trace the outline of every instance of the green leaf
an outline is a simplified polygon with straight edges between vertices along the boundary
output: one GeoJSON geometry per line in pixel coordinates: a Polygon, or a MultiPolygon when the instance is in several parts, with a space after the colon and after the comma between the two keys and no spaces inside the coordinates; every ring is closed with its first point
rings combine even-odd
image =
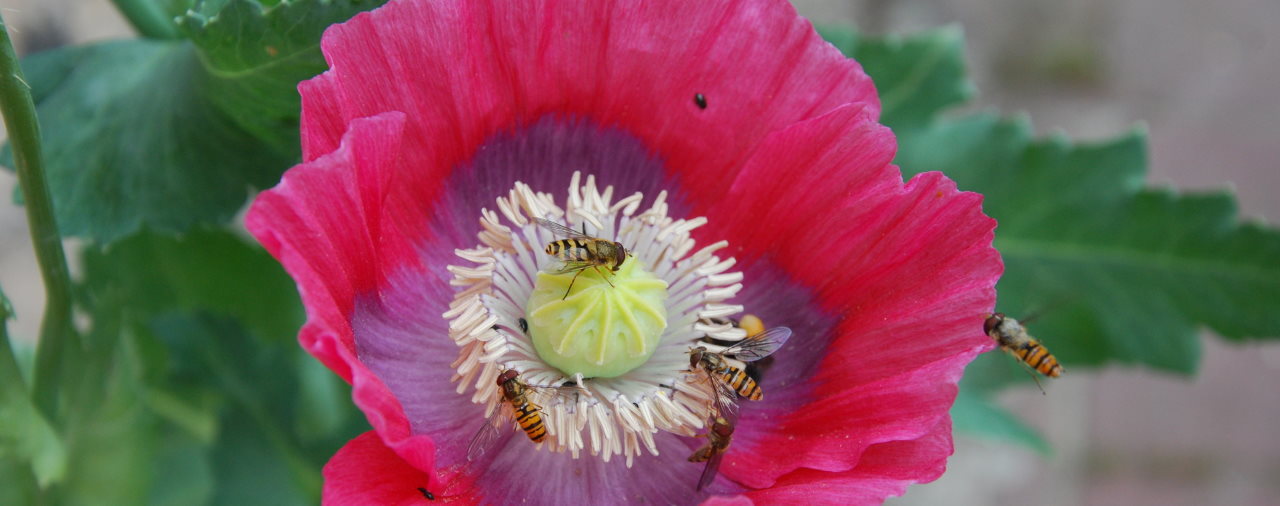
{"type": "Polygon", "coordinates": [[[28,463],[14,458],[0,456],[0,504],[11,505],[19,505],[38,504],[38,489],[28,463]]]}
{"type": "Polygon", "coordinates": [[[47,486],[60,480],[64,477],[67,465],[66,449],[61,439],[48,422],[39,412],[22,390],[3,386],[0,390],[0,458],[13,458],[29,463],[41,487],[47,486]]]}
{"type": "MultiPolygon", "coordinates": [[[[958,31],[946,29],[900,39],[864,37],[847,31],[824,30],[833,43],[860,61],[875,81],[885,104],[884,121],[895,128],[899,143],[898,162],[906,175],[941,169],[963,189],[984,194],[984,211],[999,221],[995,243],[1007,267],[998,287],[998,309],[1015,317],[1040,314],[1028,327],[1069,369],[1113,362],[1140,364],[1185,374],[1194,371],[1199,359],[1198,327],[1204,325],[1231,339],[1280,336],[1280,234],[1275,229],[1239,221],[1232,197],[1224,192],[1180,195],[1168,190],[1146,188],[1146,134],[1139,130],[1106,142],[1076,145],[1061,137],[1035,140],[1028,120],[980,113],[954,118],[937,118],[940,112],[961,102],[972,90],[964,76],[958,31]]],[[[981,383],[993,386],[1021,375],[1016,369],[1000,367],[981,383]]]]}
{"type": "MultiPolygon", "coordinates": [[[[875,80],[885,106],[882,121],[893,128],[900,144],[897,161],[906,176],[940,169],[966,190],[984,194],[984,211],[999,221],[995,242],[1005,261],[1005,272],[998,286],[998,310],[1017,318],[1039,315],[1026,325],[1063,363],[1068,374],[1060,380],[1043,380],[1051,397],[1053,381],[1070,381],[1071,371],[1111,363],[1138,364],[1181,373],[1194,372],[1200,358],[1199,327],[1206,326],[1229,339],[1280,336],[1280,231],[1259,224],[1239,222],[1232,197],[1224,192],[1189,194],[1146,188],[1146,135],[1139,130],[1106,142],[1076,145],[1060,137],[1035,139],[1028,120],[982,113],[949,118],[945,112],[967,99],[973,89],[964,75],[961,42],[937,30],[901,39],[866,37],[847,30],[825,29],[822,33],[846,54],[855,57],[875,80]]],[[[978,358],[968,367],[953,413],[957,430],[1006,439],[1043,450],[1047,447],[1036,433],[987,399],[994,390],[1018,381],[1032,388],[1032,380],[1013,358],[995,351],[978,358]]]]}
{"type": "Polygon", "coordinates": [[[30,466],[41,489],[62,479],[66,471],[67,461],[66,449],[61,438],[33,403],[26,389],[16,361],[13,357],[11,345],[7,333],[6,322],[13,314],[12,306],[4,293],[0,290],[0,346],[5,347],[0,352],[0,460],[9,460],[30,466]]]}
{"type": "Polygon", "coordinates": [[[95,332],[104,334],[94,341],[108,348],[95,350],[106,356],[88,356],[89,362],[74,383],[72,408],[67,416],[67,443],[70,463],[65,481],[58,489],[59,502],[67,504],[144,504],[156,478],[156,454],[161,451],[159,437],[164,426],[144,406],[145,387],[141,382],[140,360],[129,339],[119,339],[119,330],[112,318],[96,311],[95,332]]]}
{"type": "Polygon", "coordinates": [[[996,405],[989,399],[975,392],[974,389],[962,388],[950,412],[955,430],[982,437],[1008,441],[1030,447],[1045,455],[1051,452],[1049,445],[1036,430],[1028,426],[1008,411],[996,405]]]}
{"type": "Polygon", "coordinates": [[[194,10],[179,21],[180,26],[200,50],[201,60],[214,82],[206,96],[243,128],[269,144],[294,152],[299,147],[298,126],[300,99],[295,87],[299,81],[323,72],[328,67],[319,50],[320,36],[329,25],[346,20],[357,13],[383,4],[386,0],[310,0],[283,3],[264,9],[259,3],[248,0],[229,0],[213,16],[194,10]]]}
{"type": "Polygon", "coordinates": [[[314,467],[314,482],[304,486],[296,480],[288,460],[279,450],[273,448],[270,440],[260,428],[251,423],[246,413],[232,410],[224,418],[225,435],[211,451],[218,485],[210,504],[232,506],[256,505],[269,506],[301,506],[319,503],[320,481],[319,466],[314,467]]]}
{"type": "Polygon", "coordinates": [[[1181,373],[1194,372],[1199,359],[1198,327],[1202,324],[1232,339],[1280,335],[1280,232],[1254,224],[1239,222],[1232,196],[1222,193],[1178,195],[1170,191],[1143,189],[1146,166],[1146,136],[1141,130],[1103,143],[1075,145],[1059,137],[1033,141],[1028,123],[978,114],[901,135],[898,161],[907,172],[942,170],[963,188],[985,195],[985,211],[999,221],[995,243],[1007,266],[998,288],[1000,309],[1014,316],[1043,311],[1043,317],[1031,323],[1030,328],[1069,369],[1074,365],[1098,365],[1112,361],[1141,364],[1181,373]]]}
{"type": "Polygon", "coordinates": [[[228,231],[199,229],[179,238],[143,232],[104,248],[87,248],[84,253],[85,280],[91,293],[100,294],[110,290],[119,290],[121,300],[128,301],[130,312],[145,321],[148,316],[176,310],[198,310],[235,317],[262,337],[296,346],[294,338],[303,320],[303,312],[295,284],[279,264],[260,247],[228,231]]]}
{"type": "Polygon", "coordinates": [[[220,431],[213,453],[217,489],[214,504],[309,504],[318,498],[320,482],[319,470],[339,447],[362,430],[362,418],[349,401],[349,392],[337,387],[322,396],[323,407],[310,406],[315,400],[303,380],[307,375],[290,375],[288,371],[306,371],[298,365],[316,363],[295,344],[256,340],[231,319],[175,313],[156,317],[149,326],[167,346],[178,366],[170,382],[186,383],[203,380],[210,383],[229,400],[222,413],[220,431]],[[311,426],[302,419],[321,412],[330,420],[311,426]],[[337,405],[330,396],[345,395],[346,403],[337,405]],[[300,433],[294,427],[307,427],[310,433],[300,433]]]}
{"type": "Polygon", "coordinates": [[[974,93],[974,86],[966,79],[963,52],[963,32],[955,26],[927,31],[904,38],[899,36],[867,37],[845,27],[826,26],[819,28],[819,32],[846,55],[858,61],[875,81],[882,106],[882,122],[896,130],[924,126],[934,119],[944,109],[967,101],[974,93]]]}
{"type": "Polygon", "coordinates": [[[135,40],[61,49],[29,57],[23,62],[41,120],[50,185],[62,234],[107,243],[146,228],[180,233],[200,223],[228,222],[244,202],[250,188],[271,186],[299,155],[297,83],[326,69],[318,45],[323,28],[384,2],[376,0],[299,0],[264,9],[250,0],[201,2],[178,21],[189,40],[135,40]]]}
{"type": "Polygon", "coordinates": [[[120,306],[127,316],[127,326],[134,331],[140,359],[146,366],[143,400],[152,413],[187,437],[209,445],[210,470],[215,489],[208,501],[214,504],[307,504],[318,500],[319,470],[341,445],[368,427],[350,400],[350,388],[301,349],[295,339],[303,315],[294,282],[261,248],[226,230],[197,230],[179,238],[145,232],[105,247],[89,247],[84,252],[86,301],[93,306],[120,306]]]}
{"type": "Polygon", "coordinates": [[[180,231],[202,222],[223,222],[230,219],[244,201],[251,183],[259,186],[272,183],[293,157],[292,153],[268,149],[214,107],[204,96],[212,82],[202,69],[189,42],[127,41],[55,50],[25,59],[41,123],[49,181],[61,233],[108,242],[148,226],[161,230],[180,231]]]}
{"type": "Polygon", "coordinates": [[[153,486],[149,489],[147,504],[155,506],[180,506],[208,504],[215,493],[215,483],[211,452],[204,442],[192,438],[184,433],[170,431],[162,436],[152,467],[156,475],[153,486]]]}

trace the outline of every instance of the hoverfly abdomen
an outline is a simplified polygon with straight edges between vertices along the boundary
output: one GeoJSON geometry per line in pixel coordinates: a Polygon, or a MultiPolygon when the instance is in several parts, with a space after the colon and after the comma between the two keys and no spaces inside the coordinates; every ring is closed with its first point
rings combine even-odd
{"type": "Polygon", "coordinates": [[[1062,371],[1062,367],[1051,353],[1035,339],[1031,340],[1012,352],[1016,356],[1022,361],[1036,371],[1049,377],[1059,377],[1062,371]]]}
{"type": "Polygon", "coordinates": [[[548,243],[545,252],[563,261],[582,262],[592,261],[596,257],[594,244],[589,243],[578,239],[562,239],[548,243]]]}
{"type": "Polygon", "coordinates": [[[763,393],[757,382],[748,375],[745,370],[727,366],[718,372],[724,382],[730,385],[740,396],[753,401],[760,401],[763,397],[763,393]]]}
{"type": "Polygon", "coordinates": [[[541,442],[545,439],[547,432],[540,411],[540,406],[527,401],[517,406],[513,404],[514,413],[518,424],[531,440],[536,443],[541,442]]]}

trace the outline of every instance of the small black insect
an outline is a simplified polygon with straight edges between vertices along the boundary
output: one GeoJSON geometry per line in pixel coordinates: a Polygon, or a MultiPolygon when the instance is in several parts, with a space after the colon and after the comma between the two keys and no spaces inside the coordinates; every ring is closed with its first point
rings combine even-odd
{"type": "Polygon", "coordinates": [[[427,499],[433,501],[435,500],[435,496],[429,491],[423,487],[418,487],[417,490],[427,499]]]}
{"type": "Polygon", "coordinates": [[[697,92],[694,96],[694,101],[697,106],[701,109],[705,110],[708,106],[706,98],[703,94],[697,92]]]}
{"type": "Polygon", "coordinates": [[[519,318],[518,323],[519,327],[523,333],[527,335],[529,331],[528,323],[525,318],[519,318]]]}

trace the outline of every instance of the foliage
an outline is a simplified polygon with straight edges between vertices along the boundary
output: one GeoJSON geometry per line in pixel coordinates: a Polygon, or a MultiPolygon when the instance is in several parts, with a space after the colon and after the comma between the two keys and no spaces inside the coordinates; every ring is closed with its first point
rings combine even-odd
{"type": "MultiPolygon", "coordinates": [[[[304,314],[293,282],[261,248],[225,226],[242,207],[250,189],[271,186],[298,155],[296,84],[326,68],[317,46],[324,28],[385,0],[155,0],[139,4],[139,19],[174,21],[148,31],[165,37],[65,48],[30,57],[24,63],[41,119],[51,185],[63,234],[87,238],[76,293],[87,331],[83,345],[68,352],[57,410],[47,412],[34,403],[13,353],[0,354],[0,503],[137,504],[311,504],[318,499],[321,465],[346,441],[368,427],[351,402],[349,387],[300,349],[294,339],[304,314]]],[[[1139,129],[1106,142],[1078,145],[1059,137],[1036,139],[1027,121],[986,112],[955,113],[975,92],[965,73],[961,31],[948,27],[907,37],[868,37],[843,29],[824,29],[824,36],[867,68],[881,93],[884,121],[899,137],[898,162],[906,174],[942,169],[964,189],[985,194],[985,211],[1000,221],[995,244],[1006,260],[997,307],[1014,317],[1041,314],[1030,326],[1070,371],[1119,363],[1191,375],[1200,359],[1196,330],[1203,325],[1233,341],[1280,334],[1280,232],[1238,220],[1230,194],[1183,194],[1145,187],[1146,137],[1139,129]]],[[[1050,450],[1035,431],[993,403],[994,391],[1027,377],[1010,358],[994,352],[971,365],[952,413],[956,428],[1050,450]]],[[[0,351],[12,351],[3,323],[12,314],[0,293],[0,351]]]]}
{"type": "MultiPolygon", "coordinates": [[[[1280,336],[1280,231],[1257,224],[1238,222],[1233,197],[1227,192],[1187,194],[1144,187],[1147,165],[1145,132],[1138,129],[1108,141],[1079,146],[1062,137],[1035,139],[1027,120],[1004,118],[990,112],[944,114],[967,99],[971,89],[963,70],[962,38],[954,27],[907,37],[870,38],[832,27],[823,34],[848,55],[858,60],[875,80],[884,100],[883,121],[895,130],[899,143],[897,162],[906,175],[940,169],[966,190],[984,194],[984,211],[999,221],[995,243],[1006,264],[999,286],[997,309],[1014,317],[1038,315],[1029,327],[1071,371],[1114,363],[1141,365],[1179,374],[1193,374],[1201,356],[1197,330],[1204,325],[1230,340],[1280,336]]],[[[970,366],[954,411],[958,427],[998,433],[1035,445],[1041,444],[993,412],[996,407],[983,397],[994,389],[1014,381],[1031,381],[1010,358],[992,352],[970,366]],[[980,413],[991,425],[979,426],[980,413]]]]}
{"type": "Polygon", "coordinates": [[[27,58],[23,63],[44,131],[44,153],[61,233],[109,243],[145,228],[180,233],[203,223],[226,223],[243,204],[250,188],[270,187],[299,156],[297,83],[327,69],[319,48],[319,37],[327,26],[385,2],[381,0],[299,0],[265,7],[254,0],[199,1],[175,21],[185,38],[173,40],[132,40],[58,49],[27,58]]]}

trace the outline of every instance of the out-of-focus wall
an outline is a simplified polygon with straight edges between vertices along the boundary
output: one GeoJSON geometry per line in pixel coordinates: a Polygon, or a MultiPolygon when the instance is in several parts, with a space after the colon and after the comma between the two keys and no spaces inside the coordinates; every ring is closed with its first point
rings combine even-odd
{"type": "MultiPolygon", "coordinates": [[[[1049,0],[794,0],[802,14],[826,22],[847,22],[874,33],[905,31],[959,22],[965,30],[972,75],[978,86],[977,107],[995,107],[1007,113],[1028,112],[1041,133],[1064,131],[1076,139],[1099,139],[1122,133],[1141,120],[1150,132],[1151,183],[1190,189],[1236,188],[1244,216],[1280,220],[1280,87],[1280,3],[1273,0],[1084,0],[1068,2],[1049,0]]],[[[947,474],[935,484],[912,487],[898,505],[1236,504],[1278,504],[1280,496],[1280,441],[1275,428],[1280,416],[1280,344],[1231,346],[1209,337],[1199,378],[1191,380],[1124,368],[1092,373],[1073,370],[1047,387],[1047,397],[1031,389],[1007,393],[1001,400],[1033,421],[1055,445],[1055,455],[1045,458],[1006,445],[961,438],[947,474]]]]}

